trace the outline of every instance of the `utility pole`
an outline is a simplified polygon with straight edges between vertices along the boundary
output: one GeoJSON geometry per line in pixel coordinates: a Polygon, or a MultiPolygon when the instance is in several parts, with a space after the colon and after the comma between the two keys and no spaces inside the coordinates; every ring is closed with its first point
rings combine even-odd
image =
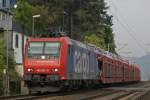
{"type": "Polygon", "coordinates": [[[5,82],[4,95],[7,96],[9,95],[9,82],[8,69],[9,64],[8,63],[8,55],[9,57],[8,52],[8,36],[9,32],[8,34],[9,30],[8,32],[9,18],[8,19],[9,15],[9,8],[4,9],[6,10],[6,21],[5,25],[6,31],[6,67],[4,71],[5,77],[5,82]]]}
{"type": "MultiPolygon", "coordinates": [[[[150,67],[149,62],[145,62],[147,63],[147,72],[148,82],[150,79],[150,73],[149,70],[150,72],[150,67]]],[[[150,47],[150,43],[145,44],[150,47]]],[[[149,50],[147,52],[149,55],[149,50]]]]}
{"type": "Polygon", "coordinates": [[[64,25],[65,21],[65,13],[63,13],[63,18],[62,25],[63,23],[62,28],[63,33],[65,29],[65,23],[64,25]]]}
{"type": "Polygon", "coordinates": [[[35,18],[39,18],[41,16],[39,15],[33,15],[32,18],[32,37],[34,37],[35,36],[34,31],[35,31],[34,27],[35,25],[34,24],[35,18]]]}
{"type": "Polygon", "coordinates": [[[108,49],[107,47],[108,50],[106,51],[110,52],[110,45],[111,41],[109,40],[111,40],[109,36],[108,39],[108,44],[107,45],[108,49]]]}
{"type": "MultiPolygon", "coordinates": [[[[4,88],[4,94],[5,96],[9,96],[10,94],[9,78],[8,72],[9,66],[8,58],[9,56],[9,46],[8,48],[9,40],[8,38],[10,36],[8,35],[9,33],[9,25],[11,24],[10,21],[12,20],[9,20],[10,15],[9,14],[10,8],[8,7],[7,7],[2,10],[5,10],[6,14],[5,24],[5,28],[6,32],[5,30],[5,35],[4,35],[6,40],[5,41],[6,45],[5,43],[6,49],[6,66],[4,70],[3,69],[4,77],[4,81],[3,79],[4,86],[3,84],[4,88]]],[[[17,8],[17,6],[15,3],[14,8],[17,8]]]]}
{"type": "Polygon", "coordinates": [[[70,11],[69,16],[69,35],[68,35],[71,39],[72,35],[73,23],[72,13],[70,11]]]}
{"type": "Polygon", "coordinates": [[[34,37],[34,18],[33,16],[32,27],[32,37],[34,37]]]}
{"type": "Polygon", "coordinates": [[[110,46],[108,42],[108,53],[110,50],[110,46]]]}
{"type": "Polygon", "coordinates": [[[128,46],[128,44],[124,43],[126,44],[122,44],[122,46],[119,46],[121,47],[117,49],[119,50],[115,50],[118,52],[128,46]]]}
{"type": "Polygon", "coordinates": [[[72,32],[73,28],[73,17],[71,13],[71,27],[70,31],[71,29],[70,36],[72,39],[72,34],[73,30],[72,32]]]}

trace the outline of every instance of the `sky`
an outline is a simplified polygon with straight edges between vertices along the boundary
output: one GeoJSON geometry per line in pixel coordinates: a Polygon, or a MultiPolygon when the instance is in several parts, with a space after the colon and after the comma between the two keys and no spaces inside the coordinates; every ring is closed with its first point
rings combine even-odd
{"type": "Polygon", "coordinates": [[[144,55],[149,52],[150,52],[150,13],[149,11],[150,9],[149,3],[150,5],[150,0],[106,0],[107,4],[110,8],[108,9],[108,13],[114,16],[113,19],[113,29],[115,37],[115,42],[117,47],[116,49],[120,55],[122,55],[126,57],[139,57],[144,55]]]}

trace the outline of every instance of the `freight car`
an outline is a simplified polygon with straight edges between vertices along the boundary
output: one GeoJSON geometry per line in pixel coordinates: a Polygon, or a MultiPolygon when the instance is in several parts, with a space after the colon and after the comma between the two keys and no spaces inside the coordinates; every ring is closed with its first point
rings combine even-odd
{"type": "Polygon", "coordinates": [[[84,44],[78,41],[70,39],[71,38],[65,37],[52,37],[50,38],[29,38],[25,46],[24,61],[24,80],[30,92],[37,91],[35,92],[52,91],[57,91],[65,89],[65,90],[70,89],[82,87],[87,87],[97,85],[105,84],[120,83],[131,82],[140,81],[140,72],[139,68],[135,65],[131,64],[126,60],[122,58],[121,57],[111,53],[103,50],[93,45],[84,44]]]}

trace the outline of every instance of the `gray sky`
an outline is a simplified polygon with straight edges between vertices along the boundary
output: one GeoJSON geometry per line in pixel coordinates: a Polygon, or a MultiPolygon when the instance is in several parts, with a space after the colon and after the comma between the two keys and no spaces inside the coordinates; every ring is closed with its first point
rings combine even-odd
{"type": "Polygon", "coordinates": [[[113,27],[115,35],[115,41],[117,46],[117,50],[119,49],[121,50],[117,51],[122,55],[127,56],[142,56],[146,54],[146,52],[150,52],[150,10],[150,0],[106,0],[106,1],[110,7],[109,12],[114,16],[113,21],[114,25],[113,27]],[[147,45],[149,42],[149,46],[147,45]],[[128,44],[125,46],[123,45],[128,44]],[[121,47],[123,49],[120,49],[121,47]]]}

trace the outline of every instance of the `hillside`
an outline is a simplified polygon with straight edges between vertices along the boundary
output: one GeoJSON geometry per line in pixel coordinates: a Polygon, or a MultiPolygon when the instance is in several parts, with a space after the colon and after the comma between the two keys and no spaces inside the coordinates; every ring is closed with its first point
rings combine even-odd
{"type": "Polygon", "coordinates": [[[136,59],[135,62],[140,66],[142,74],[142,80],[150,80],[150,54],[146,54],[148,55],[145,55],[141,57],[136,59]]]}

